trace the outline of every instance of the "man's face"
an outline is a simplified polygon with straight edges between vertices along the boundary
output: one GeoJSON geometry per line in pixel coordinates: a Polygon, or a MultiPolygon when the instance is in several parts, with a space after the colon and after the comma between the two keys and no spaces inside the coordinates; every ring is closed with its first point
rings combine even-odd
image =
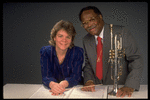
{"type": "Polygon", "coordinates": [[[81,18],[82,24],[86,31],[90,33],[92,35],[99,35],[103,27],[104,23],[104,22],[101,15],[96,14],[92,9],[90,10],[83,11],[82,15],[81,13],[81,18]]]}

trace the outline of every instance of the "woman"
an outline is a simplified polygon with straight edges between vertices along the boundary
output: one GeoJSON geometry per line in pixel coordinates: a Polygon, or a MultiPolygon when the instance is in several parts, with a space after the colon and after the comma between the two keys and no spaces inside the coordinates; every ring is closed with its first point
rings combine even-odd
{"type": "Polygon", "coordinates": [[[81,80],[83,59],[83,49],[79,47],[75,46],[73,41],[76,34],[76,32],[74,28],[72,23],[68,21],[64,21],[62,20],[57,23],[56,23],[51,31],[51,39],[49,42],[50,44],[51,45],[42,47],[40,51],[41,56],[40,60],[41,66],[42,79],[42,83],[46,86],[51,89],[52,95],[56,95],[61,94],[65,91],[65,88],[70,87],[71,87],[78,84],[81,80]]]}

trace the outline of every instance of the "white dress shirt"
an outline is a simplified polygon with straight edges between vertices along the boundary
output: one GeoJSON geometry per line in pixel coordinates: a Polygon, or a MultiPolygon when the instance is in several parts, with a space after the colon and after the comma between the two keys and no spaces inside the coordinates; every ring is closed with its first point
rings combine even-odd
{"type": "MultiPolygon", "coordinates": [[[[99,34],[99,38],[100,36],[102,38],[102,42],[103,44],[103,39],[104,27],[103,28],[100,34],[99,34]]],[[[98,43],[97,37],[98,37],[97,35],[93,35],[95,36],[96,46],[98,43]]]]}

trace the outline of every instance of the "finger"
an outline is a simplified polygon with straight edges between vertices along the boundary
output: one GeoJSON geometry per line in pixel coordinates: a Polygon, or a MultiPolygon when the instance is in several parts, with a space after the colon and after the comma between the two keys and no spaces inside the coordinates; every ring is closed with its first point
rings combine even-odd
{"type": "Polygon", "coordinates": [[[55,96],[57,94],[52,92],[52,93],[50,94],[55,96]]]}
{"type": "Polygon", "coordinates": [[[52,88],[52,92],[55,94],[58,94],[59,92],[59,90],[53,89],[52,88]]]}
{"type": "Polygon", "coordinates": [[[117,92],[116,96],[119,97],[121,96],[123,92],[119,89],[117,92]]]}
{"type": "Polygon", "coordinates": [[[89,91],[89,87],[85,87],[85,91],[89,91]]]}
{"type": "Polygon", "coordinates": [[[53,95],[53,93],[50,94],[53,95]]]}
{"type": "Polygon", "coordinates": [[[91,86],[84,86],[84,87],[80,89],[83,91],[93,91],[94,92],[95,91],[95,87],[91,86]]]}
{"type": "Polygon", "coordinates": [[[88,91],[91,92],[92,92],[93,88],[94,87],[88,87],[88,91]]]}
{"type": "Polygon", "coordinates": [[[66,90],[64,87],[60,87],[59,93],[63,94],[66,90]]]}
{"type": "Polygon", "coordinates": [[[57,90],[57,93],[58,95],[63,93],[64,91],[59,90],[58,92],[57,90]]]}
{"type": "Polygon", "coordinates": [[[53,92],[54,97],[55,96],[58,96],[60,94],[58,92],[56,93],[53,92]]]}
{"type": "Polygon", "coordinates": [[[132,96],[132,92],[129,92],[128,95],[128,97],[131,97],[132,96]]]}
{"type": "Polygon", "coordinates": [[[86,90],[89,91],[90,91],[90,87],[87,87],[86,90]]]}
{"type": "Polygon", "coordinates": [[[131,93],[128,93],[128,97],[131,97],[131,93]]]}
{"type": "Polygon", "coordinates": [[[84,91],[88,91],[88,87],[83,87],[82,90],[84,91]]]}
{"type": "Polygon", "coordinates": [[[92,87],[87,87],[87,91],[91,92],[92,91],[92,87]]]}
{"type": "Polygon", "coordinates": [[[93,86],[89,86],[88,89],[88,91],[94,92],[95,91],[95,87],[93,86]]]}
{"type": "Polygon", "coordinates": [[[51,95],[59,95],[59,93],[62,93],[66,90],[64,89],[60,86],[59,85],[56,85],[50,90],[49,91],[54,93],[51,95]]]}
{"type": "Polygon", "coordinates": [[[56,91],[51,89],[51,90],[48,91],[53,93],[50,94],[52,95],[55,95],[56,93],[56,91]]]}
{"type": "Polygon", "coordinates": [[[88,91],[87,87],[84,87],[80,89],[83,91],[88,91]]]}
{"type": "Polygon", "coordinates": [[[91,91],[94,92],[95,92],[95,87],[91,87],[91,91]]]}
{"type": "Polygon", "coordinates": [[[65,89],[64,89],[60,86],[59,85],[57,86],[52,90],[56,93],[60,93],[65,91],[65,89]]]}
{"type": "Polygon", "coordinates": [[[85,87],[82,87],[81,90],[84,91],[85,91],[85,87]]]}
{"type": "Polygon", "coordinates": [[[51,95],[55,95],[52,91],[51,95]]]}
{"type": "Polygon", "coordinates": [[[119,95],[120,91],[119,88],[116,94],[117,98],[119,95]]]}
{"type": "Polygon", "coordinates": [[[60,95],[64,94],[62,93],[58,94],[60,95]]]}
{"type": "Polygon", "coordinates": [[[121,91],[120,88],[118,89],[116,94],[121,91]]]}
{"type": "Polygon", "coordinates": [[[64,92],[65,90],[65,88],[60,85],[58,86],[59,90],[59,91],[64,92]]]}
{"type": "Polygon", "coordinates": [[[65,88],[64,90],[60,90],[59,93],[64,93],[65,92],[65,88]]]}
{"type": "Polygon", "coordinates": [[[51,91],[51,95],[55,95],[55,91],[49,90],[50,93],[51,91]]]}
{"type": "Polygon", "coordinates": [[[123,92],[121,96],[123,98],[126,94],[126,92],[123,92]]]}

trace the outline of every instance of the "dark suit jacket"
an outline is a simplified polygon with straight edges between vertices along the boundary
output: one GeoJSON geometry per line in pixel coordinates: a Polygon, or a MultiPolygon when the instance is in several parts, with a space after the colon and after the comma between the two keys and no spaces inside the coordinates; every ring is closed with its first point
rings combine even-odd
{"type": "MultiPolygon", "coordinates": [[[[110,76],[111,72],[110,63],[108,63],[109,57],[109,52],[111,45],[111,44],[110,25],[105,23],[104,28],[104,32],[103,37],[104,35],[103,42],[103,78],[101,82],[96,76],[96,63],[97,55],[96,48],[95,37],[92,35],[88,33],[83,39],[83,45],[85,53],[85,65],[83,69],[84,75],[84,84],[89,80],[93,80],[95,84],[99,84],[101,83],[105,85],[113,85],[113,81],[110,76]]],[[[142,74],[143,68],[143,62],[139,50],[135,41],[130,32],[124,27],[117,25],[113,25],[113,34],[117,33],[121,33],[122,35],[123,48],[125,48],[125,54],[126,54],[123,60],[124,60],[123,67],[123,72],[118,83],[118,84],[133,88],[137,90],[139,90],[140,84],[140,79],[142,74]]]]}

